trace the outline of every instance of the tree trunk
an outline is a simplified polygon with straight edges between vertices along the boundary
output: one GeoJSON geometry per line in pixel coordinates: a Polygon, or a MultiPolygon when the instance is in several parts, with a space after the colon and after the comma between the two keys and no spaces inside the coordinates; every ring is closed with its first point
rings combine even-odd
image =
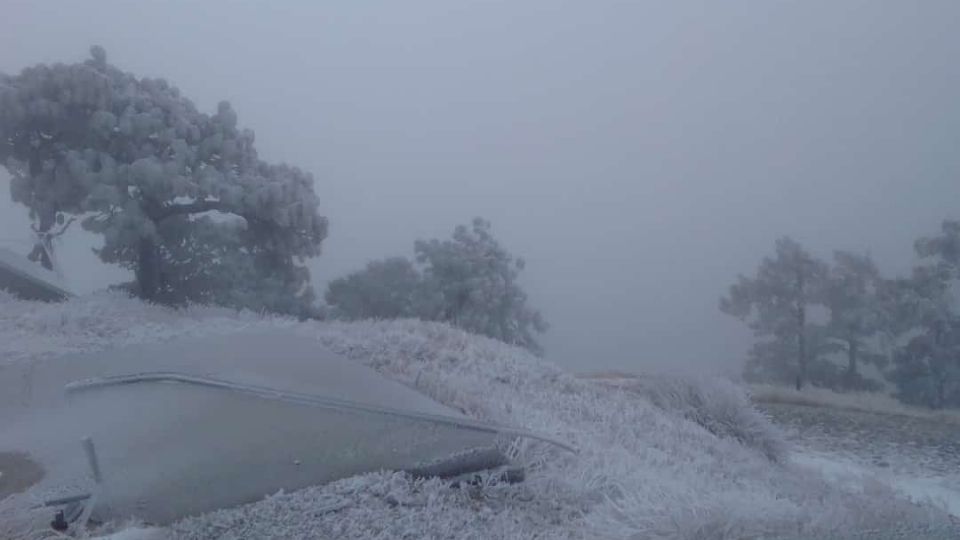
{"type": "Polygon", "coordinates": [[[937,393],[936,400],[935,409],[943,409],[945,405],[945,382],[942,376],[937,382],[937,393]]]}
{"type": "Polygon", "coordinates": [[[849,389],[853,389],[857,376],[857,365],[858,343],[851,339],[848,343],[848,363],[846,375],[846,387],[849,389]]]}
{"type": "MultiPolygon", "coordinates": [[[[35,209],[40,222],[38,230],[40,234],[48,233],[53,226],[56,220],[56,208],[48,205],[41,205],[41,207],[35,209]]],[[[43,267],[49,270],[53,270],[53,266],[44,246],[41,239],[34,247],[28,258],[33,261],[39,261],[43,267]]],[[[42,172],[44,159],[39,150],[35,150],[30,154],[28,166],[28,174],[35,179],[42,172]]]]}
{"type": "MultiPolygon", "coordinates": [[[[945,378],[946,374],[940,369],[935,369],[934,374],[937,378],[935,383],[936,387],[936,401],[932,407],[936,409],[943,409],[945,398],[945,378]]],[[[938,358],[942,351],[941,347],[944,340],[944,330],[942,322],[938,322],[935,327],[934,336],[934,353],[938,358]]]]}
{"type": "Polygon", "coordinates": [[[138,247],[138,265],[135,273],[139,288],[139,297],[145,300],[152,302],[156,301],[159,293],[160,284],[159,267],[160,263],[158,249],[154,240],[152,237],[144,237],[140,239],[138,247]]]}
{"type": "Polygon", "coordinates": [[[454,326],[460,326],[461,322],[461,318],[469,301],[469,290],[463,289],[457,292],[453,303],[449,304],[444,311],[444,321],[450,323],[454,326]]]}
{"type": "Polygon", "coordinates": [[[53,267],[52,262],[47,251],[43,245],[44,244],[37,242],[28,257],[28,259],[35,262],[39,262],[44,269],[52,271],[53,267]]]}
{"type": "Polygon", "coordinates": [[[798,331],[798,371],[796,383],[796,389],[801,390],[806,383],[807,373],[807,356],[806,347],[805,324],[805,307],[802,303],[797,309],[798,331]]]}
{"type": "Polygon", "coordinates": [[[44,269],[50,270],[54,270],[48,249],[50,248],[49,243],[48,236],[56,221],[56,211],[47,207],[37,211],[39,218],[39,227],[36,229],[39,236],[38,240],[28,258],[33,261],[39,261],[44,269]]]}
{"type": "Polygon", "coordinates": [[[796,267],[797,306],[796,306],[798,349],[798,372],[796,382],[796,390],[801,390],[806,383],[807,373],[806,328],[806,312],[805,281],[802,266],[796,267]]]}

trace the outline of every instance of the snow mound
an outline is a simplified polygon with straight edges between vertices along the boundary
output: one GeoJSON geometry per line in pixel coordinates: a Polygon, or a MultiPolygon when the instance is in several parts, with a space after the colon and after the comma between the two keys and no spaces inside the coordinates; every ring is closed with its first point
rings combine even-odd
{"type": "Polygon", "coordinates": [[[574,455],[534,441],[516,445],[511,451],[527,471],[526,482],[507,486],[487,477],[479,486],[455,488],[437,480],[414,479],[401,473],[378,472],[290,493],[280,493],[253,504],[186,519],[165,530],[171,538],[631,538],[655,539],[816,538],[914,523],[956,534],[946,513],[936,507],[912,504],[887,486],[866,477],[857,482],[833,482],[811,467],[791,461],[775,430],[732,385],[704,379],[692,382],[663,379],[639,389],[578,378],[517,348],[439,324],[416,321],[317,323],[204,307],[174,310],[148,305],[114,294],[100,294],[53,305],[25,302],[0,294],[0,363],[27,362],[52,355],[214,333],[230,333],[271,326],[286,326],[474,418],[522,427],[568,441],[580,450],[574,455]]]}

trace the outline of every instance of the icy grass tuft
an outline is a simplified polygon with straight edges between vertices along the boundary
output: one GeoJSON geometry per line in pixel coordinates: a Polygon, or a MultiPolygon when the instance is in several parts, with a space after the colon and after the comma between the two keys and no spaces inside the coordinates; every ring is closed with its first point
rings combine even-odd
{"type": "Polygon", "coordinates": [[[734,439],[748,448],[755,449],[774,462],[783,462],[789,453],[783,431],[771,423],[768,417],[752,406],[749,397],[742,387],[719,377],[650,375],[646,376],[624,376],[608,379],[595,379],[609,386],[630,390],[638,393],[669,413],[676,414],[699,425],[718,437],[734,439]]]}
{"type": "Polygon", "coordinates": [[[100,294],[57,304],[27,303],[0,294],[0,362],[27,362],[50,355],[217,333],[241,332],[266,326],[289,327],[473,417],[518,426],[563,439],[580,449],[575,456],[544,443],[526,442],[513,448],[516,459],[528,469],[525,483],[504,486],[491,480],[481,487],[456,489],[438,480],[415,480],[399,473],[383,472],[363,475],[184,520],[165,530],[172,538],[608,538],[669,539],[823,537],[828,534],[889,527],[898,523],[923,523],[946,530],[950,519],[939,509],[907,503],[887,487],[866,477],[856,483],[833,483],[811,468],[791,463],[774,427],[754,410],[736,387],[720,381],[657,379],[648,384],[617,386],[576,377],[522,350],[435,323],[404,321],[341,323],[299,323],[289,319],[200,307],[177,311],[145,304],[116,295],[100,294]]]}

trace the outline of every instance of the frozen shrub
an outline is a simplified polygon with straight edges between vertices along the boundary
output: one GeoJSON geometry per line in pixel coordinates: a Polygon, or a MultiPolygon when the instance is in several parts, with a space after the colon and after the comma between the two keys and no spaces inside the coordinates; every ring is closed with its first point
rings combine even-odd
{"type": "Polygon", "coordinates": [[[783,433],[762,413],[753,406],[744,389],[729,381],[718,377],[674,376],[655,375],[632,378],[621,378],[616,384],[640,393],[657,406],[696,423],[718,437],[733,439],[747,447],[757,450],[774,462],[782,462],[788,451],[783,433]]]}

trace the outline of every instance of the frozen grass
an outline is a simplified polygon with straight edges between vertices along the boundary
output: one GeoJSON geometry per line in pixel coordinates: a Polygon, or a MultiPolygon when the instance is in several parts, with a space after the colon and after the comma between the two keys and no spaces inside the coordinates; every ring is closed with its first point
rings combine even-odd
{"type": "Polygon", "coordinates": [[[951,526],[948,516],[938,509],[908,503],[885,486],[866,477],[857,483],[833,483],[812,469],[791,462],[778,434],[734,385],[703,379],[685,381],[662,378],[653,385],[612,385],[602,381],[578,378],[522,350],[438,324],[415,321],[315,323],[207,308],[173,311],[108,294],[77,298],[61,305],[28,303],[0,295],[0,362],[28,362],[50,355],[143,342],[154,342],[201,334],[239,332],[263,326],[287,326],[475,418],[520,426],[561,438],[581,449],[576,456],[537,442],[515,446],[516,459],[527,467],[527,481],[517,485],[486,484],[478,488],[455,489],[437,480],[416,480],[394,472],[371,473],[291,493],[280,493],[253,504],[186,519],[165,530],[173,538],[564,538],[727,539],[794,537],[816,538],[865,529],[891,528],[894,524],[922,523],[945,530],[951,526]]]}
{"type": "Polygon", "coordinates": [[[748,397],[742,388],[723,378],[698,376],[674,377],[659,375],[633,376],[622,374],[604,375],[587,377],[609,386],[628,390],[638,393],[669,413],[677,414],[703,427],[718,437],[733,439],[747,447],[757,450],[773,462],[783,462],[789,453],[783,432],[771,423],[767,417],[751,405],[748,397]]]}
{"type": "Polygon", "coordinates": [[[903,404],[890,395],[874,392],[857,392],[841,393],[828,389],[809,386],[799,391],[792,387],[758,384],[748,386],[751,399],[759,403],[775,403],[836,408],[850,410],[924,418],[960,424],[960,411],[956,410],[937,411],[903,404]]]}

